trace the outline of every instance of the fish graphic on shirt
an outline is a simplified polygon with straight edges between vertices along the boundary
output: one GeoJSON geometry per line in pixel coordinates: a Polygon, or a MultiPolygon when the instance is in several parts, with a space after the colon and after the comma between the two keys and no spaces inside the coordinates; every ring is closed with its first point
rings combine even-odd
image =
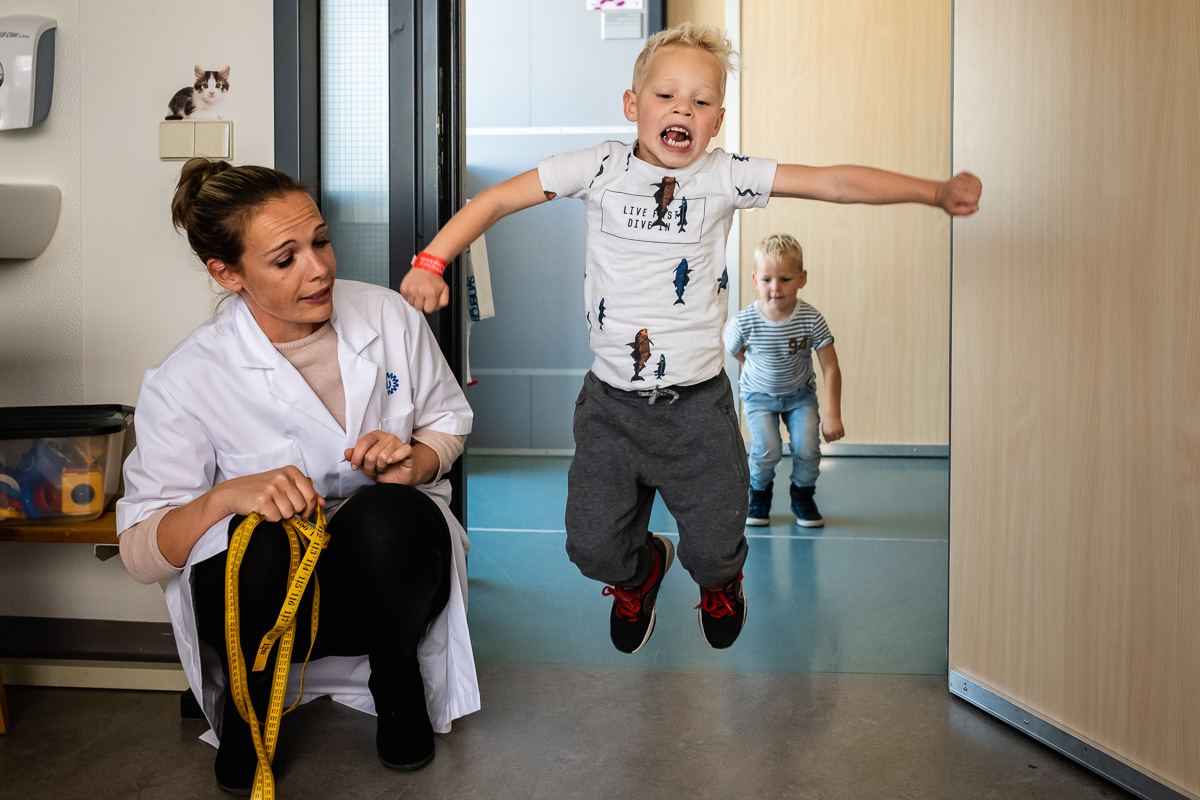
{"type": "Polygon", "coordinates": [[[731,154],[732,159],[745,162],[749,160],[748,156],[737,154],[731,154]]]}
{"type": "Polygon", "coordinates": [[[685,232],[685,227],[687,223],[687,210],[688,204],[686,198],[681,198],[678,217],[679,223],[679,227],[678,232],[685,232]]]}
{"type": "Polygon", "coordinates": [[[674,283],[677,299],[674,304],[684,304],[683,295],[686,287],[690,280],[689,276],[692,270],[689,269],[687,260],[684,257],[674,271],[674,283]]]}
{"type": "Polygon", "coordinates": [[[634,373],[630,381],[644,381],[644,378],[640,377],[640,373],[648,362],[651,354],[650,347],[653,343],[649,338],[647,329],[641,329],[636,335],[634,341],[626,344],[631,348],[631,354],[634,364],[634,373]]]}
{"type": "Polygon", "coordinates": [[[605,301],[603,297],[599,303],[598,309],[597,322],[601,331],[603,331],[603,327],[605,316],[605,301]]]}
{"type": "Polygon", "coordinates": [[[721,276],[718,279],[718,295],[722,289],[723,290],[728,289],[728,277],[727,266],[722,272],[721,276]]]}
{"type": "Polygon", "coordinates": [[[735,187],[738,196],[741,197],[749,196],[754,197],[760,196],[763,194],[761,192],[757,192],[751,189],[742,189],[735,187]]]}
{"type": "Polygon", "coordinates": [[[650,227],[658,227],[669,230],[669,224],[665,221],[669,206],[673,200],[677,184],[675,178],[664,176],[661,183],[651,184],[659,188],[653,196],[656,204],[654,221],[650,223],[650,227]]]}
{"type": "Polygon", "coordinates": [[[661,355],[655,372],[655,379],[661,379],[665,376],[666,368],[666,364],[665,355],[661,355]]]}
{"type": "Polygon", "coordinates": [[[632,150],[631,152],[627,153],[626,165],[625,166],[625,171],[629,171],[630,162],[632,154],[632,150]]]}
{"type": "Polygon", "coordinates": [[[593,178],[591,183],[588,185],[590,189],[594,183],[595,179],[599,177],[603,174],[604,170],[604,163],[611,155],[612,154],[606,155],[602,158],[599,170],[593,178]]]}

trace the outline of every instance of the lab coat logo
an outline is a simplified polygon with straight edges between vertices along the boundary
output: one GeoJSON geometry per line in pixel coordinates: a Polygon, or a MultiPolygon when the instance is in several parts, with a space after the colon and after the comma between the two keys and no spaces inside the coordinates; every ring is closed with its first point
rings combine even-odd
{"type": "Polygon", "coordinates": [[[386,375],[386,390],[388,395],[391,395],[397,391],[399,383],[397,376],[389,372],[386,375]]]}

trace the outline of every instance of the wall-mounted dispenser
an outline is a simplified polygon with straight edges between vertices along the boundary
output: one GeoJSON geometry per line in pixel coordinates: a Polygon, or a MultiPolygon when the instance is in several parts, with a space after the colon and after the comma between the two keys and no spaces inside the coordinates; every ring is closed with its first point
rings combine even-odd
{"type": "Polygon", "coordinates": [[[46,17],[31,15],[0,16],[0,130],[31,127],[45,119],[51,106],[54,71],[55,20],[46,17]]]}
{"type": "Polygon", "coordinates": [[[60,216],[62,194],[56,186],[41,184],[17,184],[0,182],[0,259],[33,259],[42,253],[49,243],[56,229],[60,216]]]}

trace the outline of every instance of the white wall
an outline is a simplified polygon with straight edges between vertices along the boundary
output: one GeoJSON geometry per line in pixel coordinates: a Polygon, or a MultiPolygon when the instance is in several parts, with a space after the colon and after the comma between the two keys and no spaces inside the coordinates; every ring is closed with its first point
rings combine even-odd
{"type": "MultiPolygon", "coordinates": [[[[157,160],[157,130],[173,92],[191,83],[195,63],[209,70],[231,65],[231,90],[224,107],[234,124],[235,162],[273,164],[273,93],[272,4],[266,2],[149,0],[0,0],[0,14],[37,13],[58,19],[55,92],[49,119],[29,132],[0,132],[0,179],[53,181],[64,191],[64,216],[47,252],[32,262],[0,262],[0,406],[93,403],[135,403],[142,373],[211,312],[214,298],[202,268],[170,224],[169,202],[181,163],[157,160]]],[[[132,582],[117,559],[99,564],[85,545],[0,543],[0,614],[165,621],[161,591],[132,582]]]]}

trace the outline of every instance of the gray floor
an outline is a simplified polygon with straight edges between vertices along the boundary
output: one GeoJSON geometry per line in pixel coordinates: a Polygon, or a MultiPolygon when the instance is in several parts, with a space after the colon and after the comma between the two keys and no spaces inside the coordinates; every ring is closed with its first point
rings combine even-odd
{"type": "MultiPolygon", "coordinates": [[[[829,526],[814,532],[792,526],[784,491],[778,492],[770,528],[755,530],[745,574],[751,612],[743,638],[727,652],[704,646],[692,609],[699,597],[685,572],[671,572],[659,599],[660,622],[648,647],[634,656],[619,655],[606,642],[607,601],[565,560],[561,532],[564,459],[473,458],[470,463],[471,621],[485,707],[439,738],[436,761],[415,775],[388,771],[374,759],[373,719],[321,699],[285,719],[276,768],[282,798],[703,798],[1125,798],[1131,796],[954,697],[946,691],[946,462],[939,460],[828,459],[817,496],[829,526]]],[[[0,739],[0,798],[221,798],[211,776],[212,749],[196,739],[207,728],[202,721],[179,719],[177,694],[12,687],[8,690],[14,730],[0,739]]],[[[669,535],[675,528],[660,508],[651,526],[669,535]]]]}

